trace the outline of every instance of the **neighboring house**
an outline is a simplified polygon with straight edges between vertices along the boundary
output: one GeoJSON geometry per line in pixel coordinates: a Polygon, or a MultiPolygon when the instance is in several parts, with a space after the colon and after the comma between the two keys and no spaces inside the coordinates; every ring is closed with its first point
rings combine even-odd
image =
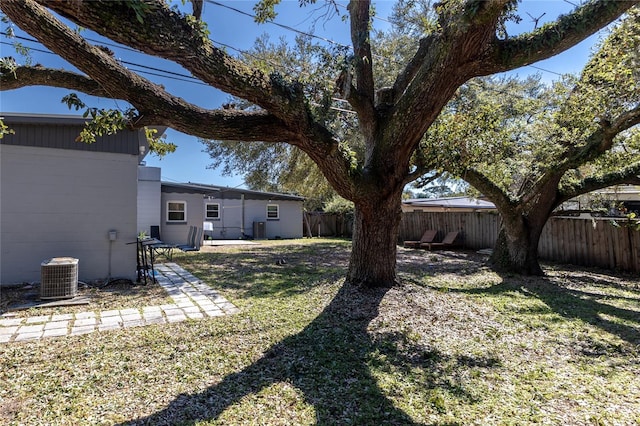
{"type": "Polygon", "coordinates": [[[4,121],[15,133],[0,138],[0,284],[39,281],[42,261],[55,257],[71,257],[79,259],[78,266],[79,278],[84,281],[114,277],[134,278],[136,270],[136,245],[127,243],[135,242],[137,233],[137,181],[138,165],[149,148],[144,131],[122,131],[113,136],[98,137],[94,145],[75,141],[87,120],[74,116],[29,115],[5,113],[4,121]]]}
{"type": "Polygon", "coordinates": [[[485,200],[466,197],[447,197],[443,198],[435,198],[431,199],[425,198],[402,200],[402,211],[407,212],[493,212],[497,211],[493,203],[485,200]]]}
{"type": "Polygon", "coordinates": [[[586,218],[597,216],[618,216],[633,212],[640,215],[640,186],[636,185],[617,185],[606,188],[581,195],[562,204],[554,213],[558,216],[578,216],[586,218]],[[624,207],[625,211],[621,211],[619,207],[624,207]]]}
{"type": "MultiPolygon", "coordinates": [[[[160,226],[163,241],[176,244],[186,244],[190,225],[204,230],[205,239],[234,239],[251,238],[256,239],[301,238],[303,234],[303,197],[200,184],[161,182],[160,220],[155,224],[160,226]]],[[[146,223],[140,225],[146,230],[146,223]]]]}

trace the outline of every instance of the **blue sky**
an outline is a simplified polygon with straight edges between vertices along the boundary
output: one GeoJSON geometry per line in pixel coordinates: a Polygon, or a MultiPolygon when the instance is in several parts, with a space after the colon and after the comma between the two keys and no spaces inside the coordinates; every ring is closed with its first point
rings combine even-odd
{"type": "MultiPolygon", "coordinates": [[[[251,48],[256,38],[266,32],[274,41],[283,36],[292,40],[296,33],[272,24],[256,25],[250,17],[242,13],[251,14],[255,1],[244,0],[230,1],[219,0],[204,3],[203,20],[208,23],[211,39],[217,44],[223,44],[239,50],[247,50],[251,48]]],[[[242,176],[223,177],[220,172],[207,168],[211,161],[196,138],[171,130],[167,130],[168,139],[178,145],[178,150],[162,159],[151,156],[147,157],[147,165],[161,167],[163,180],[183,182],[195,182],[229,186],[243,186],[242,176]]],[[[41,87],[34,87],[0,92],[0,112],[13,112],[55,114],[72,114],[59,100],[69,92],[65,90],[41,87]]],[[[594,36],[569,51],[531,67],[520,68],[515,73],[521,76],[538,73],[550,81],[558,78],[558,74],[580,71],[587,60],[592,46],[598,37],[594,36]]],[[[216,108],[228,100],[228,95],[204,85],[169,78],[145,75],[148,79],[164,85],[171,93],[206,108],[216,108]]],[[[509,34],[533,30],[533,20],[540,17],[539,24],[555,19],[559,13],[568,13],[579,0],[524,0],[521,6],[522,23],[509,28],[509,34]]],[[[275,22],[306,32],[321,13],[319,4],[303,8],[298,7],[298,0],[284,0],[278,9],[279,15],[275,22]]],[[[315,34],[345,44],[349,44],[349,24],[337,17],[328,22],[316,21],[315,34]]],[[[140,64],[182,74],[189,74],[178,66],[165,61],[147,57],[122,49],[113,48],[118,58],[131,63],[140,64]]],[[[45,66],[71,68],[67,63],[52,55],[33,50],[31,54],[33,64],[40,63],[45,66]]],[[[389,25],[385,20],[392,8],[393,1],[375,1],[378,19],[374,19],[374,28],[385,29],[389,25]]],[[[125,108],[127,103],[106,99],[90,98],[80,94],[87,104],[101,108],[125,108]]],[[[13,47],[4,43],[11,41],[2,35],[0,47],[0,56],[16,56],[13,47]]],[[[21,41],[25,46],[42,49],[37,43],[21,41]]],[[[84,32],[85,37],[98,38],[97,36],[84,32]]],[[[228,53],[235,54],[233,49],[227,48],[228,53]]],[[[24,35],[16,28],[17,35],[24,35]]],[[[347,5],[347,0],[338,2],[347,5]]]]}

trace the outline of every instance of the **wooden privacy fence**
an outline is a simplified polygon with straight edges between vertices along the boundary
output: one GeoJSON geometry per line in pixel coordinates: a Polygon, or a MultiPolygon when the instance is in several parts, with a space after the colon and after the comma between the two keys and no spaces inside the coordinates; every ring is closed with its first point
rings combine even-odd
{"type": "Polygon", "coordinates": [[[437,238],[441,239],[449,232],[458,231],[463,237],[464,247],[472,249],[492,248],[499,232],[500,218],[497,213],[453,212],[405,212],[400,223],[399,236],[399,242],[407,240],[419,240],[426,229],[439,230],[437,238]]]}
{"type": "Polygon", "coordinates": [[[579,265],[594,266],[625,271],[640,272],[640,232],[624,226],[616,227],[611,224],[609,219],[593,219],[551,218],[547,223],[543,231],[538,248],[540,258],[579,265]]]}
{"type": "MultiPolygon", "coordinates": [[[[611,224],[609,219],[588,219],[551,217],[545,226],[539,244],[539,258],[580,265],[595,266],[633,272],[640,272],[640,232],[624,226],[616,227],[611,224]]],[[[428,229],[438,230],[440,239],[448,232],[459,231],[463,237],[464,247],[475,250],[494,247],[500,225],[500,217],[497,213],[455,212],[405,212],[400,225],[399,242],[419,239],[424,231],[428,229]]]]}
{"type": "Polygon", "coordinates": [[[344,236],[352,236],[352,221],[345,215],[333,213],[315,212],[305,212],[303,219],[303,236],[308,237],[344,236]]]}

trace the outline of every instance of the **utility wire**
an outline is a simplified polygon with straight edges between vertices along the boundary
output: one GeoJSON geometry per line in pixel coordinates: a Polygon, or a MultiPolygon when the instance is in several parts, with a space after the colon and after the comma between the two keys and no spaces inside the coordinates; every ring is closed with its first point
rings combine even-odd
{"type": "MultiPolygon", "coordinates": [[[[152,71],[137,70],[130,68],[132,70],[143,74],[156,76],[172,80],[202,85],[209,87],[209,85],[192,76],[187,75],[164,70],[127,61],[120,60],[121,63],[137,67],[145,68],[152,71]]],[[[262,58],[247,52],[222,44],[220,44],[226,47],[231,48],[237,51],[254,57],[257,59],[262,60],[273,65],[275,67],[286,69],[278,64],[266,58],[262,58]]],[[[509,93],[505,91],[493,88],[486,87],[486,89],[497,93],[514,96],[523,99],[527,99],[526,97],[515,93],[509,93]]],[[[356,114],[355,111],[337,107],[330,107],[328,108],[340,112],[351,114],[356,114]]],[[[58,56],[53,52],[47,50],[30,47],[29,49],[38,52],[58,56]]],[[[31,42],[40,43],[36,40],[18,36],[15,36],[15,38],[31,42]]],[[[347,100],[338,98],[331,98],[337,102],[348,102],[347,100]]],[[[321,107],[319,104],[311,102],[312,106],[321,107]]],[[[1,44],[12,45],[11,43],[2,41],[1,44]]],[[[300,70],[292,70],[292,71],[300,73],[300,70]]]]}
{"type": "MultiPolygon", "coordinates": [[[[138,67],[169,75],[156,74],[149,72],[139,71],[142,73],[168,78],[177,77],[172,79],[208,86],[210,86],[197,78],[190,75],[166,70],[119,59],[116,59],[123,64],[138,67]]],[[[265,62],[272,66],[293,74],[300,74],[305,72],[292,67],[288,68],[267,58],[261,57],[250,52],[239,49],[227,44],[213,40],[211,40],[213,43],[265,62]]],[[[34,43],[41,44],[38,40],[21,36],[12,36],[13,38],[34,43]]],[[[58,56],[54,52],[33,47],[28,48],[33,51],[58,56]]],[[[87,38],[87,40],[97,43],[107,45],[114,47],[121,47],[119,45],[103,43],[97,40],[87,38]]],[[[137,53],[142,53],[137,50],[129,48],[127,50],[137,53]]],[[[8,42],[2,42],[2,44],[13,45],[8,42]]],[[[5,33],[0,33],[1,35],[9,36],[5,33]]],[[[312,75],[307,73],[307,76],[312,75]]]]}
{"type": "MultiPolygon", "coordinates": [[[[348,49],[352,49],[352,47],[317,35],[299,30],[290,26],[278,23],[274,21],[266,21],[279,27],[296,33],[314,38],[348,49]]],[[[267,62],[275,68],[286,69],[282,65],[256,55],[244,50],[236,48],[228,44],[213,40],[209,40],[213,43],[227,48],[248,56],[267,62]]],[[[196,84],[207,85],[207,84],[192,76],[132,63],[120,60],[121,62],[128,65],[137,66],[155,71],[174,75],[182,78],[193,79],[196,84]]],[[[204,0],[208,3],[231,10],[242,15],[255,19],[256,15],[241,10],[214,0],[204,0]]],[[[102,45],[126,50],[137,53],[142,52],[128,46],[107,42],[90,38],[85,38],[89,41],[102,45]]],[[[533,65],[527,66],[551,74],[562,76],[563,74],[533,65]]],[[[36,40],[18,36],[12,36],[18,39],[40,43],[36,40]]],[[[390,23],[390,21],[375,16],[372,18],[377,19],[390,23]]],[[[372,54],[373,57],[389,59],[377,54],[372,54]]],[[[290,68],[289,71],[299,74],[299,70],[290,68]]],[[[336,3],[335,4],[339,7],[346,9],[346,6],[336,3]]],[[[147,75],[163,76],[147,72],[147,75]]],[[[564,0],[566,2],[572,4],[570,1],[564,0]]],[[[5,32],[1,34],[8,36],[5,32]]]]}
{"type": "Polygon", "coordinates": [[[529,65],[527,66],[547,73],[554,74],[559,76],[563,76],[564,74],[549,70],[538,66],[533,65],[529,65]]]}
{"type": "MultiPolygon", "coordinates": [[[[274,21],[267,21],[267,23],[274,25],[279,27],[296,33],[302,35],[318,39],[337,46],[344,48],[351,49],[351,46],[345,45],[330,39],[325,38],[317,35],[299,30],[290,26],[278,23],[274,21]]],[[[220,3],[214,0],[204,0],[208,3],[216,6],[228,9],[245,16],[250,17],[255,20],[256,19],[256,15],[246,12],[231,6],[220,3]]]]}
{"type": "MultiPolygon", "coordinates": [[[[143,68],[152,71],[133,70],[142,74],[150,75],[207,86],[209,85],[190,75],[183,74],[131,62],[122,60],[118,60],[123,64],[131,66],[143,68]]],[[[267,58],[261,57],[252,53],[215,40],[209,40],[213,43],[235,51],[241,54],[255,58],[266,62],[275,68],[299,74],[304,72],[298,69],[288,68],[267,58]]],[[[287,25],[277,23],[272,20],[267,22],[290,31],[303,35],[319,39],[332,44],[347,48],[352,48],[332,40],[302,31],[296,29],[287,25]]],[[[214,0],[207,0],[205,2],[231,10],[235,12],[256,19],[255,15],[227,5],[218,2],[214,0]]],[[[127,46],[105,42],[89,38],[85,38],[89,41],[102,45],[123,49],[137,53],[142,53],[137,50],[127,46]]],[[[546,69],[533,65],[529,65],[529,67],[560,76],[563,74],[546,69]]],[[[14,35],[13,37],[22,40],[38,43],[40,42],[37,40],[14,35]]],[[[334,107],[330,107],[331,109],[342,112],[355,113],[355,111],[334,107]]],[[[35,48],[31,48],[32,50],[44,53],[56,55],[52,52],[35,48]]],[[[496,89],[488,88],[498,93],[507,94],[506,92],[496,89]]],[[[346,102],[346,100],[335,98],[332,100],[346,102]]],[[[6,36],[10,36],[7,33],[1,33],[6,36]]],[[[5,45],[11,43],[1,42],[5,45]]],[[[519,95],[512,94],[514,97],[519,95]]]]}
{"type": "MultiPolygon", "coordinates": [[[[392,22],[384,18],[382,18],[376,15],[373,15],[371,18],[375,20],[379,20],[390,24],[394,24],[392,22]]],[[[336,6],[342,8],[346,10],[348,10],[347,6],[337,3],[335,3],[336,6]]]]}
{"type": "MultiPolygon", "coordinates": [[[[207,87],[211,86],[192,76],[178,73],[123,60],[117,59],[120,63],[134,67],[144,68],[152,71],[148,71],[132,68],[127,68],[141,74],[150,75],[168,79],[178,81],[202,85],[207,87]]],[[[258,56],[232,47],[223,43],[217,43],[223,46],[264,61],[275,67],[286,69],[280,65],[266,58],[262,58],[258,56]]],[[[29,50],[55,56],[59,56],[51,51],[34,47],[29,47],[29,50]]],[[[30,42],[41,44],[38,40],[20,36],[13,36],[14,38],[30,42]]],[[[356,112],[351,110],[347,110],[343,108],[328,107],[333,110],[355,114],[356,112]]],[[[14,46],[11,42],[0,41],[0,44],[14,46]]],[[[300,74],[301,70],[291,69],[289,71],[300,74]]],[[[346,100],[335,98],[335,100],[340,100],[346,103],[346,100]]],[[[7,36],[6,32],[0,34],[7,36]]],[[[316,107],[321,105],[314,104],[316,107]]]]}
{"type": "MultiPolygon", "coordinates": [[[[146,71],[137,71],[148,75],[152,75],[174,80],[209,86],[197,78],[190,75],[166,70],[120,59],[116,59],[121,63],[127,65],[147,69],[158,73],[146,71]]],[[[299,69],[291,67],[286,67],[267,58],[256,55],[250,52],[239,49],[227,44],[213,40],[211,40],[213,43],[265,62],[277,69],[280,69],[293,74],[305,74],[310,77],[312,75],[299,69]]],[[[38,40],[31,38],[20,36],[11,36],[14,38],[42,45],[38,40]]],[[[33,47],[29,47],[30,50],[42,53],[58,56],[54,52],[33,47]]],[[[105,44],[98,40],[86,38],[88,40],[97,43],[105,44]]],[[[127,50],[142,53],[134,49],[128,48],[127,50]]],[[[1,42],[2,44],[11,45],[9,42],[1,42]]],[[[109,44],[114,47],[119,47],[119,45],[109,44]]],[[[8,37],[7,33],[0,33],[1,34],[8,37]]]]}
{"type": "MultiPolygon", "coordinates": [[[[274,21],[266,21],[268,23],[293,32],[321,40],[334,45],[352,50],[352,46],[342,44],[333,40],[329,39],[310,33],[299,30],[290,26],[278,23],[274,21]]],[[[244,11],[228,5],[226,5],[215,0],[205,0],[207,3],[234,11],[239,14],[255,19],[256,15],[244,11]]],[[[563,74],[532,65],[527,65],[530,67],[545,72],[560,76],[564,75],[563,74]]],[[[248,53],[243,51],[221,43],[217,43],[219,44],[239,52],[247,54],[248,53]]],[[[374,16],[373,19],[377,19],[391,24],[391,22],[385,19],[374,16]]],[[[372,53],[373,57],[385,59],[390,59],[377,54],[372,53]]],[[[348,8],[346,6],[336,3],[336,6],[346,9],[348,8]]],[[[567,0],[563,0],[569,2],[567,0]]]]}

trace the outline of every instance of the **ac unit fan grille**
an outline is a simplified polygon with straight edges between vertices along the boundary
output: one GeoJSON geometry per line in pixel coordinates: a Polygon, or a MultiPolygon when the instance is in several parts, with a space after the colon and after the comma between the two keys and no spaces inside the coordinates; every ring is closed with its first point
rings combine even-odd
{"type": "Polygon", "coordinates": [[[41,264],[41,276],[40,299],[59,299],[72,298],[77,295],[78,271],[78,259],[68,258],[54,258],[46,261],[41,264]]]}

